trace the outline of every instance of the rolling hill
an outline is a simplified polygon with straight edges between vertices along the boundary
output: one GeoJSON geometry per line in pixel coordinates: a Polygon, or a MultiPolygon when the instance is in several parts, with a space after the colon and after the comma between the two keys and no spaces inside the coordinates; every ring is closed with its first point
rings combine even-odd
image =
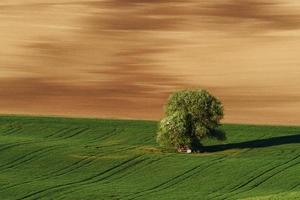
{"type": "Polygon", "coordinates": [[[224,144],[208,140],[204,142],[206,146],[206,152],[198,154],[180,154],[163,150],[156,145],[155,136],[157,122],[151,121],[111,120],[89,119],[75,119],[43,117],[9,116],[1,116],[0,121],[0,200],[67,199],[125,199],[241,199],[300,199],[300,127],[239,125],[227,124],[222,127],[227,133],[228,139],[224,144]]]}

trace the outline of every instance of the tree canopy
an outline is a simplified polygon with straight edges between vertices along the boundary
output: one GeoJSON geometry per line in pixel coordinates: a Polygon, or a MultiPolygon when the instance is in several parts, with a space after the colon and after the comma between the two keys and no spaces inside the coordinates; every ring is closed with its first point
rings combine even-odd
{"type": "Polygon", "coordinates": [[[165,147],[186,148],[195,149],[201,147],[201,140],[208,137],[211,138],[215,138],[221,140],[225,139],[225,133],[220,130],[220,122],[223,117],[223,106],[220,100],[213,96],[205,90],[185,90],[181,91],[178,91],[171,94],[165,107],[165,117],[160,121],[159,130],[157,134],[157,141],[160,145],[165,147]]]}

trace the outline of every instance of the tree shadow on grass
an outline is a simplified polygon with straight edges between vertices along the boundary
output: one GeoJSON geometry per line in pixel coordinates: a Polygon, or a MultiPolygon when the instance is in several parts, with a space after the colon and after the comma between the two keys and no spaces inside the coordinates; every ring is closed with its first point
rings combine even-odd
{"type": "Polygon", "coordinates": [[[296,135],[294,135],[275,137],[255,140],[242,142],[238,143],[225,144],[217,145],[206,146],[202,147],[202,150],[205,152],[215,152],[233,149],[237,149],[254,148],[263,148],[281,145],[288,144],[293,144],[300,143],[300,134],[296,135]]]}

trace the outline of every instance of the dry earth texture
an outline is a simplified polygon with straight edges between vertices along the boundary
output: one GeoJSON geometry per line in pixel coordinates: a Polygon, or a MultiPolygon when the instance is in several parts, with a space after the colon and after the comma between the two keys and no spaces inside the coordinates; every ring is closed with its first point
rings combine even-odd
{"type": "Polygon", "coordinates": [[[226,122],[300,124],[300,4],[298,0],[172,0],[42,0],[0,0],[0,113],[18,113],[71,115],[132,118],[159,119],[162,114],[162,105],[171,90],[197,86],[208,89],[223,100],[226,108],[226,122]]]}

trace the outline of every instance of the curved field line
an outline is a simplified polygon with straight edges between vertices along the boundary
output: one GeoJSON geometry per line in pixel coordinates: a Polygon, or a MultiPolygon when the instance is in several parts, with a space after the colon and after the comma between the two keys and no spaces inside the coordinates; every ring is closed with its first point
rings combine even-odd
{"type": "Polygon", "coordinates": [[[44,149],[43,147],[42,149],[41,149],[27,153],[27,154],[19,156],[18,158],[7,163],[6,164],[0,165],[0,169],[4,167],[8,166],[17,162],[31,155],[34,155],[35,153],[39,153],[40,151],[44,149]]]}
{"type": "Polygon", "coordinates": [[[297,184],[290,188],[289,191],[291,191],[299,187],[300,185],[300,183],[297,183],[297,184]]]}
{"type": "Polygon", "coordinates": [[[113,129],[108,131],[104,133],[99,136],[96,136],[95,138],[91,138],[94,140],[95,139],[100,139],[104,136],[111,134],[113,134],[119,129],[117,128],[113,128],[113,129]]]}
{"type": "MultiPolygon", "coordinates": [[[[149,194],[161,191],[167,189],[168,189],[177,184],[186,180],[199,172],[199,170],[203,170],[206,169],[215,164],[216,163],[213,163],[209,165],[204,167],[205,168],[201,168],[202,165],[196,166],[198,167],[193,168],[182,174],[176,177],[161,184],[150,189],[150,192],[148,189],[146,194],[142,194],[138,196],[129,199],[134,199],[138,198],[147,194],[149,194]]],[[[216,162],[217,163],[220,161],[216,162]]]]}
{"type": "Polygon", "coordinates": [[[26,142],[13,143],[5,145],[4,146],[4,147],[0,149],[0,153],[2,151],[4,151],[11,148],[16,147],[23,145],[36,143],[36,141],[30,141],[26,142]]]}
{"type": "Polygon", "coordinates": [[[68,139],[76,136],[80,134],[89,130],[91,129],[89,128],[82,128],[78,131],[77,131],[74,133],[70,135],[63,137],[63,139],[68,139]]]}
{"type": "Polygon", "coordinates": [[[63,138],[66,136],[68,136],[68,134],[73,134],[73,132],[81,131],[82,128],[80,127],[70,127],[69,129],[63,132],[61,132],[53,136],[56,138],[62,139],[63,138]]]}
{"type": "Polygon", "coordinates": [[[300,162],[299,162],[292,164],[275,173],[268,177],[264,180],[253,186],[255,187],[251,188],[251,190],[255,188],[256,187],[257,187],[270,179],[279,174],[289,169],[290,168],[291,168],[299,164],[300,164],[300,162]]]}
{"type": "MultiPolygon", "coordinates": [[[[82,160],[79,162],[75,164],[70,166],[67,168],[63,170],[58,171],[53,173],[53,176],[56,177],[62,176],[70,173],[83,167],[89,166],[91,163],[95,161],[95,159],[91,159],[87,158],[89,159],[82,160]]],[[[49,177],[50,176],[46,177],[49,178],[49,177]]]]}
{"type": "MultiPolygon", "coordinates": [[[[298,155],[284,163],[281,164],[273,167],[264,171],[258,175],[252,178],[245,183],[242,184],[234,188],[229,192],[230,193],[223,194],[227,196],[228,195],[231,193],[236,192],[236,191],[241,189],[252,183],[267,173],[269,173],[283,166],[288,164],[293,161],[299,158],[300,156],[300,155],[298,155]]],[[[258,186],[254,185],[253,187],[248,190],[245,190],[234,194],[229,196],[232,197],[234,195],[241,194],[241,193],[249,191],[258,186]]],[[[270,179],[272,177],[278,173],[276,172],[272,174],[270,175],[272,176],[267,177],[266,180],[270,179]]],[[[262,182],[265,182],[265,180],[262,180],[262,182]]],[[[228,197],[224,198],[226,199],[230,198],[228,197]]],[[[260,184],[261,183],[257,184],[260,185],[260,184]]],[[[222,194],[221,196],[223,196],[222,194]]],[[[219,195],[218,197],[220,197],[219,195]]]]}
{"type": "MultiPolygon", "coordinates": [[[[224,191],[227,193],[217,195],[210,198],[208,199],[213,199],[218,198],[233,192],[243,185],[248,184],[248,182],[252,181],[250,182],[254,181],[253,179],[259,178],[256,176],[253,177],[252,175],[252,178],[248,181],[246,183],[238,184],[238,185],[234,187],[228,192],[224,191]]],[[[260,174],[260,176],[265,175],[263,174],[267,171],[269,171],[277,167],[278,166],[276,166],[272,168],[267,170],[260,174]]],[[[255,169],[251,171],[248,173],[252,173],[258,171],[255,169]]],[[[265,165],[264,166],[264,167],[270,164],[270,163],[274,163],[272,162],[270,162],[265,165]]],[[[212,194],[208,195],[210,196],[214,195],[212,194]]],[[[249,150],[253,150],[251,149],[253,148],[249,149],[249,150]]]]}
{"type": "Polygon", "coordinates": [[[53,132],[49,134],[51,135],[47,135],[43,138],[49,138],[53,136],[53,135],[60,134],[58,133],[68,130],[66,129],[70,129],[66,127],[63,128],[61,128],[57,130],[52,131],[54,132],[50,131],[53,132]]]}
{"type": "Polygon", "coordinates": [[[14,147],[19,146],[23,144],[34,143],[32,142],[21,142],[17,143],[14,143],[6,144],[0,147],[3,147],[1,148],[0,149],[0,151],[3,151],[14,147]]]}
{"type": "Polygon", "coordinates": [[[133,161],[142,156],[137,156],[130,159],[129,159],[118,165],[110,168],[102,172],[87,178],[77,181],[65,184],[63,184],[42,190],[34,193],[30,195],[28,195],[20,199],[25,199],[27,198],[46,191],[54,189],[58,189],[67,186],[71,186],[80,184],[80,185],[86,182],[92,181],[92,180],[102,176],[110,172],[123,166],[124,165],[133,161]]]}
{"type": "MultiPolygon", "coordinates": [[[[225,195],[228,193],[222,194],[214,194],[214,192],[219,191],[221,190],[219,189],[224,189],[223,185],[222,187],[221,187],[217,190],[208,194],[207,198],[210,199],[214,199],[225,195]],[[213,197],[208,197],[211,196],[213,197]]],[[[246,149],[242,151],[243,154],[253,150],[255,148],[248,148],[250,149],[246,149]]],[[[229,193],[231,193],[232,190],[239,186],[240,186],[240,184],[236,186],[232,189],[231,190],[229,193]]],[[[254,169],[256,170],[252,170],[251,172],[248,173],[256,172],[258,170],[254,169]]],[[[273,162],[270,162],[265,165],[266,166],[271,163],[273,162]]],[[[259,138],[265,138],[263,137],[265,136],[261,137],[259,138]]]]}
{"type": "Polygon", "coordinates": [[[23,130],[23,128],[15,128],[11,129],[11,130],[4,133],[3,135],[6,135],[4,136],[15,134],[23,130]]]}
{"type": "MultiPolygon", "coordinates": [[[[163,159],[163,158],[164,157],[159,157],[161,158],[152,159],[152,161],[149,157],[150,161],[144,164],[144,166],[139,167],[138,170],[145,169],[143,168],[148,167],[150,166],[157,162],[158,162],[163,159]]],[[[127,173],[123,175],[112,179],[114,181],[125,178],[126,177],[127,177],[136,172],[137,171],[134,171],[127,173]]],[[[165,156],[164,158],[169,157],[170,156],[165,156]]]]}
{"type": "MultiPolygon", "coordinates": [[[[228,194],[228,193],[232,193],[235,189],[245,183],[241,183],[243,184],[239,184],[233,187],[233,189],[231,186],[231,190],[229,187],[230,191],[229,192],[227,191],[223,191],[227,193],[220,194],[216,194],[212,193],[207,196],[211,196],[211,197],[207,199],[213,199],[221,197],[228,194]]],[[[257,171],[255,168],[253,171],[252,169],[249,173],[248,171],[248,174],[252,174],[256,172],[257,171]]],[[[270,163],[274,163],[273,162],[269,162],[262,167],[264,167],[268,166],[270,163]]],[[[252,179],[256,177],[255,175],[255,177],[251,176],[252,177],[248,177],[252,179]]],[[[220,187],[223,188],[225,187],[220,187]]],[[[219,191],[218,189],[217,191],[219,191]]]]}
{"type": "Polygon", "coordinates": [[[14,129],[17,129],[14,127],[6,127],[0,131],[0,133],[1,135],[6,133],[14,129]]]}
{"type": "Polygon", "coordinates": [[[0,146],[0,151],[4,150],[11,147],[12,146],[16,145],[16,143],[7,143],[9,144],[4,144],[0,146]]]}
{"type": "MultiPolygon", "coordinates": [[[[74,193],[72,192],[79,191],[74,188],[69,189],[72,191],[62,193],[59,197],[55,198],[58,200],[61,199],[65,199],[66,197],[61,195],[69,194],[74,193]]],[[[148,166],[153,164],[163,159],[163,158],[159,158],[151,160],[150,161],[144,164],[144,166],[145,166],[149,167],[148,166]]],[[[113,178],[110,180],[115,181],[121,179],[125,177],[127,177],[131,174],[135,172],[136,171],[132,171],[130,172],[125,174],[121,176],[116,178],[113,178]]],[[[165,158],[171,156],[169,155],[168,155],[164,157],[165,158]]],[[[143,167],[143,166],[139,168],[139,170],[145,167],[143,167]]],[[[146,160],[142,160],[141,162],[147,160],[149,159],[144,159],[146,160]]],[[[135,165],[139,164],[140,162],[139,163],[135,163],[135,165]]],[[[94,191],[98,191],[97,189],[94,191]]]]}
{"type": "Polygon", "coordinates": [[[61,135],[65,133],[67,133],[71,131],[74,131],[78,129],[78,127],[74,128],[75,127],[66,127],[61,129],[60,129],[57,131],[56,131],[52,134],[45,137],[45,138],[56,137],[61,135]]]}
{"type": "Polygon", "coordinates": [[[4,170],[5,169],[13,168],[20,165],[33,160],[34,159],[40,158],[43,155],[54,149],[53,146],[52,147],[48,147],[42,148],[38,150],[31,152],[25,155],[21,156],[18,158],[12,161],[0,166],[0,171],[4,170]]]}
{"type": "MultiPolygon", "coordinates": [[[[140,160],[136,160],[132,162],[130,162],[130,164],[117,170],[111,174],[106,175],[105,177],[101,177],[101,178],[97,180],[91,181],[84,183],[83,182],[75,186],[63,188],[66,190],[59,196],[63,195],[70,194],[76,191],[78,191],[78,188],[79,186],[81,190],[83,187],[87,187],[93,184],[98,183],[102,181],[104,181],[117,174],[118,174],[123,171],[127,169],[137,165],[149,159],[150,158],[144,158],[140,160]]],[[[41,197],[44,197],[48,194],[45,194],[41,197]]]]}
{"type": "Polygon", "coordinates": [[[210,164],[206,165],[202,163],[170,179],[158,185],[146,190],[132,194],[128,196],[126,196],[130,199],[135,199],[143,196],[146,195],[168,189],[173,186],[185,180],[186,180],[196,174],[200,171],[204,170],[225,159],[227,156],[223,156],[223,157],[218,158],[211,161],[210,164]]]}
{"type": "Polygon", "coordinates": [[[1,130],[1,135],[8,135],[13,132],[18,130],[21,128],[12,127],[10,128],[9,128],[3,132],[1,130]]]}
{"type": "Polygon", "coordinates": [[[6,169],[14,168],[16,167],[32,161],[40,158],[45,155],[49,152],[53,150],[55,148],[48,148],[50,149],[46,149],[42,150],[37,154],[32,155],[31,157],[21,161],[10,166],[5,168],[6,169]]]}
{"type": "Polygon", "coordinates": [[[102,141],[100,140],[105,140],[113,136],[118,135],[116,134],[122,132],[123,129],[115,128],[115,129],[109,132],[104,134],[105,135],[101,135],[100,137],[93,138],[93,140],[97,140],[102,141]]]}
{"type": "MultiPolygon", "coordinates": [[[[160,161],[161,160],[167,157],[169,157],[172,155],[169,155],[155,159],[151,160],[143,165],[144,166],[139,167],[139,170],[143,168],[148,167],[153,164],[160,161]]],[[[130,172],[125,174],[119,177],[110,179],[110,180],[115,181],[129,176],[133,173],[137,171],[132,171],[130,172]]],[[[76,191],[76,190],[72,188],[73,190],[73,191],[61,194],[63,195],[72,193],[76,191]]],[[[56,198],[57,200],[64,199],[65,199],[65,196],[60,197],[56,198]]],[[[99,189],[94,190],[96,191],[99,189]]],[[[138,162],[137,164],[139,164],[138,162]]],[[[92,191],[94,191],[93,189],[92,191]]]]}
{"type": "Polygon", "coordinates": [[[33,192],[22,197],[17,199],[17,200],[21,200],[31,198],[31,197],[33,198],[37,196],[38,195],[58,189],[62,189],[65,187],[72,187],[78,185],[84,184],[94,180],[100,177],[101,179],[101,176],[106,174],[127,164],[141,157],[141,155],[137,156],[136,156],[125,161],[116,166],[114,166],[110,168],[92,176],[76,181],[68,183],[58,185],[50,187],[40,190],[33,192]]]}
{"type": "Polygon", "coordinates": [[[70,187],[66,188],[65,189],[69,190],[67,191],[66,191],[62,194],[69,194],[75,191],[79,191],[75,189],[79,187],[80,187],[81,190],[84,187],[86,187],[95,183],[100,183],[98,182],[104,181],[117,174],[118,174],[123,171],[133,166],[135,166],[149,159],[150,158],[144,158],[140,160],[136,160],[132,162],[130,162],[130,164],[117,170],[111,174],[104,176],[106,177],[101,177],[100,179],[92,181],[85,183],[80,183],[79,185],[73,186],[71,189],[70,187]]]}
{"type": "Polygon", "coordinates": [[[83,163],[88,160],[90,159],[88,158],[84,158],[80,160],[75,162],[74,163],[70,165],[65,167],[53,172],[46,175],[47,176],[56,176],[54,175],[59,174],[65,171],[68,171],[69,169],[81,164],[82,163],[83,163]]]}
{"type": "Polygon", "coordinates": [[[256,188],[260,185],[266,182],[270,179],[279,174],[287,170],[288,169],[293,167],[299,164],[300,162],[299,162],[292,164],[288,166],[287,167],[280,170],[270,175],[270,176],[265,178],[265,179],[260,182],[256,184],[248,190],[240,192],[241,193],[237,193],[240,194],[246,192],[248,192],[256,188]]]}
{"type": "Polygon", "coordinates": [[[90,160],[88,159],[90,158],[87,158],[83,159],[74,163],[71,165],[49,174],[41,176],[38,178],[33,180],[27,181],[20,183],[12,185],[10,185],[6,187],[0,188],[0,191],[6,190],[12,188],[22,185],[39,181],[46,180],[51,177],[51,178],[55,177],[59,177],[60,176],[65,175],[71,172],[79,169],[90,164],[94,161],[94,159],[90,160]],[[86,162],[83,161],[87,161],[88,162],[86,162]]]}
{"type": "MultiPolygon", "coordinates": [[[[39,177],[36,179],[12,185],[2,188],[0,188],[0,192],[1,191],[15,187],[22,185],[39,181],[45,180],[49,178],[57,177],[62,176],[68,174],[73,171],[77,170],[83,167],[89,166],[95,159],[85,158],[84,158],[68,166],[61,169],[48,174],[47,175],[43,175],[39,177]],[[86,162],[83,161],[88,161],[86,162]],[[83,162],[85,163],[82,163],[83,162]],[[60,174],[57,174],[58,173],[60,174]]],[[[114,153],[127,150],[132,148],[122,148],[122,149],[112,152],[113,153],[114,153]]],[[[107,154],[104,154],[101,156],[105,156],[107,154]]]]}

